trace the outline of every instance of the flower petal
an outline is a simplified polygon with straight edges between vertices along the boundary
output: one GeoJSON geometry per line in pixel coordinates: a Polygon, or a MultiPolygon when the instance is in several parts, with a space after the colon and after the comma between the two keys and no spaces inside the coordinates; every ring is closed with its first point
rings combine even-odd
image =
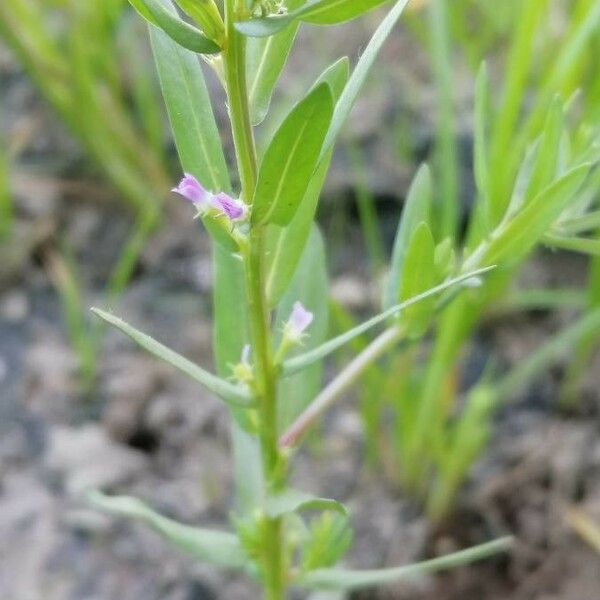
{"type": "Polygon", "coordinates": [[[246,213],[246,208],[244,204],[238,200],[234,199],[222,192],[212,197],[212,203],[213,207],[219,210],[231,220],[237,220],[243,218],[246,213]]]}
{"type": "Polygon", "coordinates": [[[298,301],[294,303],[290,317],[286,325],[286,333],[290,338],[299,339],[312,322],[314,318],[314,314],[306,309],[301,302],[298,301]]]}
{"type": "Polygon", "coordinates": [[[194,176],[186,173],[177,187],[173,188],[171,191],[179,194],[195,205],[202,205],[207,203],[211,195],[199,182],[194,176]]]}

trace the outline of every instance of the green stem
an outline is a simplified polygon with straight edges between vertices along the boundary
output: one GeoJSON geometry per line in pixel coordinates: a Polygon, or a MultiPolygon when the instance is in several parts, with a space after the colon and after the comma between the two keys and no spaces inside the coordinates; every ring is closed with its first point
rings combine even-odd
{"type": "Polygon", "coordinates": [[[391,348],[402,338],[403,331],[399,326],[395,325],[387,329],[376,338],[345,367],[318,395],[305,410],[283,434],[280,439],[280,445],[286,447],[296,445],[306,431],[324,411],[328,409],[377,359],[391,348]]]}
{"type": "MultiPolygon", "coordinates": [[[[259,437],[267,491],[277,491],[283,483],[280,466],[281,461],[277,444],[277,373],[274,362],[271,334],[270,313],[265,294],[264,259],[264,241],[262,228],[252,228],[249,234],[247,247],[243,253],[251,338],[255,368],[256,387],[259,400],[259,437]]],[[[229,111],[243,197],[247,203],[251,202],[257,180],[257,157],[249,110],[246,71],[246,40],[233,28],[234,21],[245,17],[246,9],[243,2],[236,0],[225,0],[225,21],[227,33],[227,47],[223,54],[226,87],[229,106],[229,111]]],[[[264,596],[266,600],[282,600],[285,596],[285,583],[281,518],[265,518],[262,545],[262,564],[264,571],[264,596]]]]}

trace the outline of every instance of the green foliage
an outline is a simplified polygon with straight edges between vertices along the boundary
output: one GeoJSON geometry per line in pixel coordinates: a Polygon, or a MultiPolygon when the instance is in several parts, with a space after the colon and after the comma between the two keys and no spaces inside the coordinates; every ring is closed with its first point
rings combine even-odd
{"type": "Polygon", "coordinates": [[[303,572],[308,572],[334,565],[347,550],[352,542],[352,531],[349,525],[347,515],[328,511],[313,519],[310,525],[306,541],[302,546],[302,557],[301,568],[303,572]]]}
{"type": "Polygon", "coordinates": [[[265,511],[268,516],[272,518],[276,518],[288,514],[315,510],[322,511],[334,511],[346,516],[347,512],[346,508],[341,504],[335,500],[323,498],[318,498],[295,489],[289,488],[276,494],[270,495],[266,498],[265,507],[265,511]]]}
{"type": "Polygon", "coordinates": [[[161,87],[180,160],[184,171],[194,175],[210,190],[230,190],[229,177],[204,78],[194,54],[179,46],[159,30],[150,30],[150,36],[161,87]]]}
{"type": "Polygon", "coordinates": [[[129,0],[130,4],[150,23],[163,31],[175,42],[181,47],[196,53],[211,54],[220,52],[220,48],[218,44],[204,36],[199,30],[179,18],[173,10],[169,10],[171,7],[169,0],[129,0]]]}
{"type": "MultiPolygon", "coordinates": [[[[500,90],[494,90],[476,40],[467,45],[464,5],[449,2],[447,18],[452,27],[451,51],[466,47],[475,66],[481,64],[475,82],[473,171],[477,194],[468,216],[466,240],[443,234],[447,229],[444,214],[457,213],[458,206],[415,215],[415,208],[428,206],[439,194],[438,187],[421,193],[427,200],[416,201],[414,191],[423,174],[416,175],[401,218],[384,295],[384,308],[391,305],[404,277],[416,284],[456,273],[496,264],[496,269],[472,290],[447,299],[433,316],[421,303],[413,308],[424,311],[423,320],[408,318],[408,326],[417,326],[417,339],[427,330],[432,332],[432,346],[427,352],[409,344],[365,372],[361,405],[372,458],[384,447],[387,464],[395,452],[398,483],[418,500],[433,519],[445,518],[473,463],[485,449],[496,407],[548,367],[556,353],[580,345],[589,348],[594,338],[594,312],[583,316],[505,376],[492,378],[490,374],[471,389],[463,390],[456,385],[466,344],[482,318],[505,297],[519,297],[518,310],[534,307],[585,306],[580,294],[570,290],[510,291],[523,264],[535,250],[543,246],[594,255],[598,252],[596,210],[600,188],[598,134],[598,116],[580,99],[591,93],[590,78],[597,77],[588,67],[585,52],[598,26],[597,5],[581,1],[573,14],[565,14],[565,35],[560,41],[540,34],[548,13],[549,2],[543,0],[527,3],[507,3],[518,24],[509,43],[500,90]],[[440,239],[429,240],[421,221],[440,239]],[[431,262],[431,245],[435,247],[432,269],[423,266],[431,262]],[[581,90],[579,100],[572,95],[578,86],[581,90]],[[591,333],[584,337],[581,327],[587,327],[591,333]],[[382,442],[381,430],[390,432],[382,442]],[[571,59],[568,70],[562,57],[571,59]]],[[[441,7],[430,4],[431,11],[438,11],[429,31],[416,28],[421,36],[444,36],[441,7]]],[[[428,39],[434,69],[440,69],[442,39],[428,39]]],[[[481,19],[492,19],[502,11],[475,1],[481,19]]],[[[501,31],[500,20],[480,25],[485,29],[501,31]]],[[[447,143],[447,131],[438,131],[437,145],[447,143]]],[[[438,92],[444,93],[444,74],[438,73],[438,92]]],[[[591,312],[598,305],[589,303],[591,312]]]]}
{"type": "MultiPolygon", "coordinates": [[[[311,230],[320,195],[331,160],[332,152],[330,149],[321,159],[307,186],[306,192],[291,222],[285,227],[270,226],[266,235],[268,270],[266,280],[266,294],[270,306],[276,305],[289,285],[296,269],[311,230]]],[[[315,87],[324,82],[328,84],[336,103],[347,82],[349,67],[347,59],[340,59],[324,71],[315,83],[315,87]]]]}
{"type": "Polygon", "coordinates": [[[386,3],[391,0],[308,0],[299,7],[281,16],[269,16],[236,23],[236,29],[245,35],[253,37],[263,37],[272,36],[291,24],[298,21],[319,25],[331,25],[344,22],[360,16],[368,11],[386,3]]]}
{"type": "Polygon", "coordinates": [[[291,111],[273,137],[262,161],[252,204],[252,224],[256,226],[271,224],[286,226],[291,222],[306,193],[307,186],[317,166],[324,138],[330,124],[333,108],[332,96],[329,87],[325,82],[316,87],[291,111]]]}
{"type": "Polygon", "coordinates": [[[99,309],[91,308],[92,312],[106,322],[116,328],[129,337],[149,353],[178,369],[226,401],[236,406],[247,406],[251,404],[252,398],[248,390],[244,389],[216,376],[200,367],[152,338],[136,329],[117,317],[99,309]]]}
{"type": "MultiPolygon", "coordinates": [[[[424,292],[435,284],[435,245],[431,231],[426,222],[421,222],[414,231],[407,246],[406,253],[406,268],[403,269],[399,292],[399,300],[405,301],[424,292]]],[[[422,336],[428,327],[434,307],[433,298],[428,298],[427,300],[406,308],[399,317],[400,325],[410,338],[422,336]]]]}
{"type": "MultiPolygon", "coordinates": [[[[346,509],[336,500],[317,497],[288,487],[290,446],[300,443],[303,433],[364,374],[369,394],[377,396],[369,405],[368,432],[373,435],[382,416],[386,415],[393,445],[399,452],[398,477],[436,519],[443,517],[490,434],[494,409],[509,394],[547,366],[559,350],[580,342],[584,330],[597,331],[597,311],[585,316],[508,375],[486,378],[464,392],[456,387],[459,358],[466,341],[488,309],[505,293],[521,266],[538,246],[547,245],[597,253],[597,238],[584,236],[598,227],[597,121],[574,115],[570,101],[578,75],[563,59],[582,60],[596,13],[589,4],[577,11],[556,65],[545,65],[541,90],[524,111],[534,60],[533,51],[549,0],[536,0],[513,9],[520,21],[511,39],[501,94],[495,93],[483,66],[476,81],[473,166],[477,195],[469,216],[465,241],[459,237],[455,123],[448,76],[452,36],[457,28],[453,4],[432,0],[428,33],[439,95],[435,177],[423,166],[411,186],[398,228],[381,313],[328,340],[328,299],[325,246],[313,219],[336,141],[382,47],[404,11],[406,0],[396,2],[381,22],[350,75],[347,59],[329,66],[274,132],[259,167],[252,125],[267,119],[270,99],[293,42],[298,22],[331,24],[358,17],[383,1],[312,0],[290,4],[288,14],[260,16],[273,10],[274,4],[225,1],[220,56],[205,59],[216,71],[227,95],[238,177],[230,177],[199,62],[181,33],[191,31],[167,0],[146,0],[137,6],[152,22],[151,37],[167,109],[183,169],[211,192],[222,194],[240,213],[208,216],[201,199],[196,204],[212,239],[215,270],[214,347],[218,376],[202,369],[108,313],[94,311],[147,350],[176,367],[227,401],[231,416],[237,503],[233,520],[237,535],[193,530],[163,519],[133,499],[92,497],[101,508],[146,521],[176,545],[198,557],[241,568],[261,582],[268,600],[281,600],[289,586],[343,590],[380,584],[477,560],[509,547],[505,539],[419,564],[386,570],[350,571],[334,567],[352,540],[346,509]],[[350,344],[357,353],[319,392],[324,358],[350,344]],[[365,337],[377,325],[383,328],[372,340],[365,337]],[[232,367],[237,383],[228,382],[232,367]],[[242,184],[235,194],[231,181],[242,184]],[[420,343],[429,334],[431,345],[420,343]],[[215,556],[206,554],[213,543],[215,556]]],[[[208,5],[179,1],[179,5],[214,39],[222,18],[208,5]]],[[[565,294],[541,294],[547,305],[565,303],[565,294]]],[[[489,25],[487,31],[508,33],[503,18],[489,25]]],[[[464,44],[473,58],[477,44],[464,44]]]]}
{"type": "Polygon", "coordinates": [[[91,504],[101,510],[120,516],[143,522],[151,527],[162,537],[179,550],[199,560],[231,568],[243,568],[247,566],[248,560],[240,545],[237,537],[230,533],[187,526],[158,514],[138,499],[125,496],[107,496],[96,491],[90,491],[87,498],[91,504]]]}
{"type": "Polygon", "coordinates": [[[384,289],[383,306],[386,309],[397,303],[400,291],[400,283],[402,278],[406,251],[409,245],[409,238],[420,222],[429,223],[432,199],[431,175],[427,165],[423,165],[418,170],[409,189],[403,211],[403,216],[399,223],[396,235],[392,254],[391,265],[387,283],[384,289]]]}
{"type": "MultiPolygon", "coordinates": [[[[299,24],[294,22],[275,35],[265,38],[255,38],[248,40],[247,55],[248,87],[248,98],[252,123],[254,125],[258,125],[263,122],[267,115],[276,83],[284,67],[296,36],[299,24]]],[[[301,0],[289,0],[288,5],[292,8],[301,3],[301,0]]]]}
{"type": "Polygon", "coordinates": [[[341,569],[318,569],[307,574],[301,581],[302,586],[311,588],[341,590],[349,590],[359,588],[365,588],[411,578],[433,572],[455,568],[460,565],[487,558],[510,548],[512,542],[508,537],[497,540],[459,552],[413,565],[388,569],[356,571],[341,569]]]}
{"type": "Polygon", "coordinates": [[[492,270],[493,268],[487,267],[452,278],[447,279],[442,283],[414,295],[391,307],[362,323],[350,328],[343,333],[304,353],[300,354],[285,361],[282,366],[282,375],[288,376],[300,371],[312,364],[321,360],[371,329],[394,318],[402,317],[405,311],[409,311],[413,306],[424,303],[429,307],[434,296],[450,291],[454,292],[474,281],[479,281],[479,277],[492,270]]]}

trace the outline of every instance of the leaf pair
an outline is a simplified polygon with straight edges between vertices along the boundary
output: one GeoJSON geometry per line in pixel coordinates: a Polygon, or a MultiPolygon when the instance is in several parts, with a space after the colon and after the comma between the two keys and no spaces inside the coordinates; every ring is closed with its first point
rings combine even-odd
{"type": "Polygon", "coordinates": [[[294,22],[304,22],[319,25],[330,25],[345,22],[360,16],[369,11],[388,2],[390,0],[309,0],[304,5],[281,16],[269,16],[248,21],[236,23],[236,29],[245,35],[252,37],[261,37],[272,36],[294,22]]]}
{"type": "MultiPolygon", "coordinates": [[[[196,559],[228,568],[240,568],[251,572],[251,564],[236,535],[227,532],[193,527],[179,523],[161,515],[136,498],[125,496],[109,497],[97,491],[90,491],[87,498],[94,507],[109,513],[143,522],[151,527],[162,537],[180,550],[196,559]]],[[[353,571],[331,568],[309,570],[303,574],[297,583],[303,587],[333,589],[350,589],[376,585],[417,575],[449,568],[482,559],[510,548],[511,542],[510,538],[504,538],[443,557],[408,566],[389,569],[362,571],[353,571]]],[[[276,514],[281,514],[303,510],[324,508],[345,514],[345,509],[339,504],[332,500],[309,498],[292,490],[286,497],[275,501],[276,514]]],[[[340,543],[344,543],[345,539],[341,538],[340,543]]]]}

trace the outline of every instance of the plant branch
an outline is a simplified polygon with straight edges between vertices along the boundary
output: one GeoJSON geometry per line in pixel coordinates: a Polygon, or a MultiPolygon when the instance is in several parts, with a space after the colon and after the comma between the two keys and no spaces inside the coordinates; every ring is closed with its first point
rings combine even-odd
{"type": "Polygon", "coordinates": [[[403,332],[399,326],[392,326],[382,333],[347,365],[328,386],[324,388],[307,408],[279,439],[279,447],[287,447],[295,445],[313,422],[341,396],[373,362],[398,342],[403,332]]]}

